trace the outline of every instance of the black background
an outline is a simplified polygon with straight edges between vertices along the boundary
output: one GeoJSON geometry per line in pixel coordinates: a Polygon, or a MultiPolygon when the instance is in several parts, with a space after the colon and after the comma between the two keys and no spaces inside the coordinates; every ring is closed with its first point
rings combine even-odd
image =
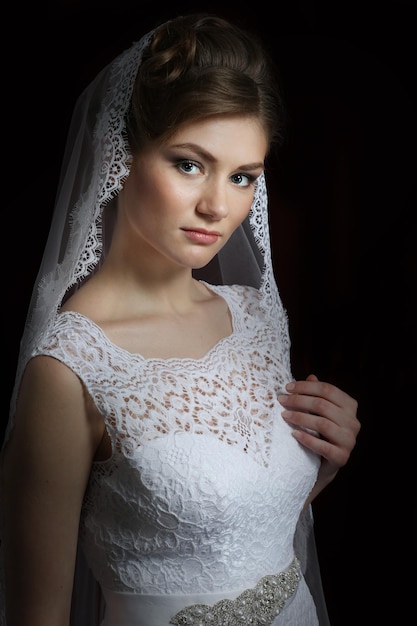
{"type": "Polygon", "coordinates": [[[318,549],[332,626],[387,623],[408,624],[415,606],[409,569],[415,559],[416,537],[416,332],[417,308],[416,165],[417,135],[415,85],[415,3],[411,1],[366,2],[278,1],[269,6],[202,2],[153,7],[129,0],[95,2],[67,0],[29,10],[19,7],[4,25],[13,41],[3,59],[3,130],[3,276],[6,281],[6,368],[5,421],[16,364],[18,346],[30,295],[48,230],[68,125],[76,96],[107,62],[159,22],[183,12],[207,10],[235,19],[262,36],[277,61],[289,117],[286,143],[279,157],[272,157],[268,177],[271,207],[271,233],[277,280],[290,319],[294,375],[302,378],[312,371],[357,397],[362,430],[349,463],[314,503],[318,549]]]}

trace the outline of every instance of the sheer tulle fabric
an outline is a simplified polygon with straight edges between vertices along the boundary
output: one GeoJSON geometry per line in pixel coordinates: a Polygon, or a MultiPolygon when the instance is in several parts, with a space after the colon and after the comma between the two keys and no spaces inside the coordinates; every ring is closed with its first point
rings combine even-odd
{"type": "MultiPolygon", "coordinates": [[[[28,361],[47,336],[65,297],[85,281],[99,266],[106,254],[111,237],[116,198],[129,172],[130,156],[125,133],[125,118],[142,53],[153,33],[149,33],[106,67],[84,91],[77,102],[68,135],[52,224],[31,300],[23,336],[5,441],[6,444],[12,430],[16,401],[22,374],[28,361]]],[[[281,302],[273,273],[268,220],[268,201],[265,179],[263,175],[258,182],[251,211],[247,219],[236,231],[224,248],[207,268],[196,273],[196,277],[218,285],[249,285],[259,289],[261,306],[266,317],[274,327],[282,347],[283,368],[290,372],[290,345],[286,313],[281,302]]],[[[320,613],[320,626],[326,626],[327,619],[314,540],[312,513],[310,508],[299,521],[295,539],[297,552],[320,613]]],[[[98,624],[102,613],[101,595],[82,555],[80,553],[74,589],[73,625],[90,626],[98,624]]]]}

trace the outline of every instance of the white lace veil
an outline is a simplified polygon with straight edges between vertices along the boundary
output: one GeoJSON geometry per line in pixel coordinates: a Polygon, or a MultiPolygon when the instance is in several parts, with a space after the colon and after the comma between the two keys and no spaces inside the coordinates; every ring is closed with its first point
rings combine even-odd
{"type": "MultiPolygon", "coordinates": [[[[36,345],[47,331],[61,305],[64,298],[95,271],[106,254],[111,233],[114,202],[129,172],[130,157],[125,130],[125,119],[142,53],[153,33],[148,33],[103,69],[78,99],[69,130],[51,227],[33,293],[22,339],[15,384],[11,400],[10,417],[6,432],[5,442],[10,435],[18,390],[24,369],[36,345]]],[[[269,233],[267,193],[264,176],[258,182],[252,207],[248,217],[209,266],[195,275],[217,284],[250,284],[260,288],[265,309],[274,321],[286,349],[288,371],[290,371],[288,325],[273,274],[269,233]]],[[[322,624],[326,624],[324,601],[318,599],[322,592],[313,536],[311,508],[297,531],[297,544],[304,567],[308,567],[317,586],[315,598],[323,610],[322,624]]],[[[75,623],[79,626],[91,626],[90,618],[80,617],[80,613],[91,616],[83,602],[78,602],[75,623]]],[[[86,593],[86,579],[81,576],[77,579],[85,597],[92,598],[92,593],[86,593]]]]}

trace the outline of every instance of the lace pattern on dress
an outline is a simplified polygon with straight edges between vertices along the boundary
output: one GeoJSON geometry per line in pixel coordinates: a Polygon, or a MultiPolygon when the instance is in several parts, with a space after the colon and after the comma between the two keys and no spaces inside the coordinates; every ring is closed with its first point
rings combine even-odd
{"type": "Polygon", "coordinates": [[[281,571],[294,557],[293,540],[297,519],[317,475],[318,459],[300,446],[291,435],[291,427],[281,418],[277,395],[292,376],[283,364],[286,347],[260,302],[256,288],[236,286],[209,287],[225,298],[232,316],[233,333],[221,340],[202,358],[147,358],[129,352],[112,343],[99,326],[78,313],[68,311],[58,314],[54,330],[43,345],[38,346],[37,354],[48,354],[67,364],[80,379],[103,416],[114,454],[106,461],[93,464],[82,512],[80,541],[94,575],[103,587],[113,591],[146,594],[172,594],[215,593],[250,587],[267,572],[281,571]]]}
{"type": "Polygon", "coordinates": [[[99,326],[76,312],[64,312],[57,317],[54,336],[49,340],[49,350],[59,350],[70,355],[75,371],[83,381],[90,379],[91,364],[99,365],[93,379],[88,384],[88,389],[114,436],[115,450],[129,456],[136,454],[137,449],[146,442],[179,429],[199,435],[210,434],[229,445],[234,445],[248,454],[257,462],[267,467],[270,452],[271,412],[279,392],[291,376],[280,364],[282,350],[277,342],[277,337],[268,325],[260,322],[264,314],[257,308],[258,302],[255,289],[247,287],[216,287],[217,292],[227,296],[232,314],[234,331],[215,345],[203,359],[177,358],[164,359],[152,358],[147,359],[118,347],[109,340],[99,326]],[[242,304],[242,295],[250,304],[236,314],[242,304]],[[122,399],[120,393],[127,379],[129,386],[122,399]],[[250,361],[245,357],[246,348],[252,344],[250,361]],[[103,351],[103,341],[114,355],[103,351]],[[247,340],[247,345],[242,340],[242,334],[247,340]],[[132,369],[132,361],[137,364],[132,369]]]}

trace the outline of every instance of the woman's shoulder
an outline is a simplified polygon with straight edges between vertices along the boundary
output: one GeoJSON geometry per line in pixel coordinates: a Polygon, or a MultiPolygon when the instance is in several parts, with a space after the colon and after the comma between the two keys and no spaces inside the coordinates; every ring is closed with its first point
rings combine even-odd
{"type": "Polygon", "coordinates": [[[223,297],[237,302],[240,304],[246,304],[259,303],[260,299],[260,293],[258,289],[252,286],[236,284],[218,285],[213,285],[208,283],[204,283],[207,287],[223,297]]]}
{"type": "Polygon", "coordinates": [[[87,336],[89,341],[92,335],[96,335],[100,333],[100,328],[94,321],[84,314],[78,311],[72,310],[59,311],[51,321],[41,339],[40,345],[51,342],[64,340],[66,338],[73,340],[86,340],[87,336]]]}
{"type": "Polygon", "coordinates": [[[82,354],[91,354],[94,349],[100,350],[103,342],[103,333],[99,326],[86,316],[78,312],[69,310],[60,312],[51,320],[44,333],[39,338],[32,352],[32,357],[41,355],[46,356],[51,356],[71,365],[79,359],[82,354]]]}
{"type": "Polygon", "coordinates": [[[233,284],[231,285],[218,285],[214,286],[210,285],[208,287],[224,298],[228,304],[230,309],[241,315],[249,315],[258,317],[263,314],[262,304],[262,300],[260,292],[257,288],[247,285],[233,284]]]}
{"type": "Polygon", "coordinates": [[[262,298],[258,289],[247,285],[234,284],[230,285],[215,285],[217,286],[208,285],[214,292],[224,298],[228,306],[232,316],[234,329],[243,332],[248,332],[252,333],[262,327],[263,329],[268,323],[268,319],[262,303],[262,298]]]}

